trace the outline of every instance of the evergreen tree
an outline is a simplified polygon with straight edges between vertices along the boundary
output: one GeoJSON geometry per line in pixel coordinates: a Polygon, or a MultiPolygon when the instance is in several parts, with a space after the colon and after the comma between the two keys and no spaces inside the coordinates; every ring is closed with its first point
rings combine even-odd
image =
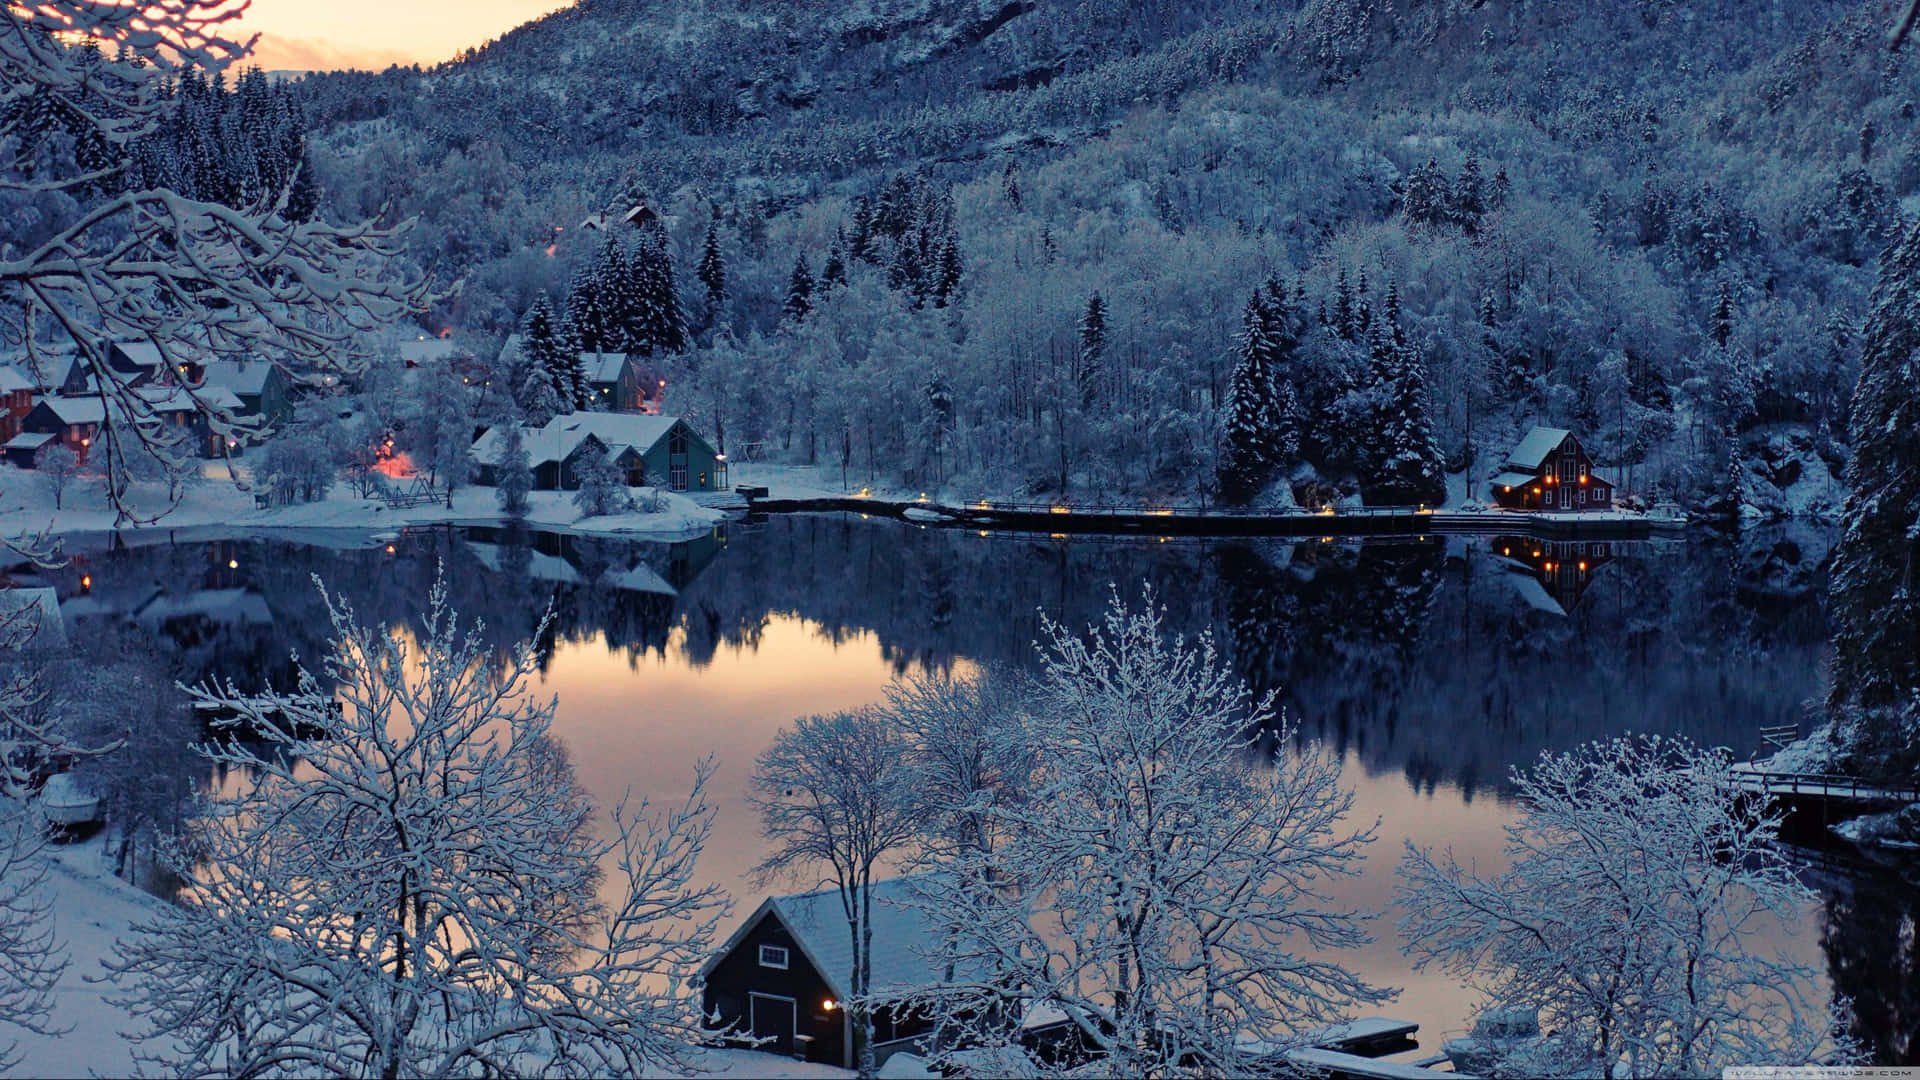
{"type": "Polygon", "coordinates": [[[702,255],[695,275],[704,287],[708,321],[709,325],[717,323],[728,296],[728,285],[727,272],[718,237],[718,221],[717,216],[709,224],[703,244],[702,255]]]}
{"type": "Polygon", "coordinates": [[[1398,323],[1398,289],[1390,282],[1386,313],[1370,341],[1369,376],[1379,409],[1377,429],[1365,438],[1369,470],[1364,484],[1369,502],[1378,504],[1443,503],[1446,493],[1443,459],[1431,422],[1426,364],[1419,350],[1407,340],[1403,329],[1398,323]]]}
{"type": "Polygon", "coordinates": [[[1097,395],[1099,378],[1103,365],[1106,346],[1106,309],[1104,299],[1096,292],[1091,295],[1079,325],[1079,345],[1075,374],[1076,382],[1080,390],[1082,407],[1091,408],[1097,395]]]}
{"type": "Polygon", "coordinates": [[[804,252],[798,255],[790,276],[788,290],[783,309],[784,316],[795,325],[803,322],[812,309],[815,282],[804,252]]]}
{"type": "Polygon", "coordinates": [[[1009,206],[1016,212],[1020,211],[1022,202],[1022,195],[1018,180],[1018,168],[1016,160],[1009,158],[1002,172],[1002,188],[1003,194],[1009,206]]]}
{"type": "Polygon", "coordinates": [[[1281,398],[1277,395],[1273,369],[1281,344],[1274,337],[1275,328],[1284,324],[1285,314],[1276,315],[1270,295],[1257,289],[1244,307],[1240,351],[1230,380],[1226,406],[1226,439],[1217,476],[1222,499],[1243,504],[1255,497],[1272,479],[1275,471],[1284,461],[1281,442],[1287,422],[1281,398]]]}
{"type": "Polygon", "coordinates": [[[1453,188],[1453,219],[1470,236],[1477,232],[1487,208],[1483,181],[1477,157],[1469,155],[1453,188]]]}
{"type": "Polygon", "coordinates": [[[878,265],[879,260],[877,250],[873,242],[874,226],[872,207],[868,199],[863,196],[854,200],[851,214],[852,228],[849,244],[850,257],[878,265]]]}
{"type": "Polygon", "coordinates": [[[678,299],[670,240],[664,229],[657,224],[646,229],[632,257],[636,311],[632,337],[627,350],[646,355],[665,355],[685,351],[688,341],[685,315],[678,299]]]}
{"type": "Polygon", "coordinates": [[[1492,182],[1489,198],[1489,207],[1494,210],[1504,210],[1508,203],[1512,189],[1512,184],[1505,170],[1503,166],[1497,170],[1492,182]]]}
{"type": "Polygon", "coordinates": [[[501,510],[510,516],[521,516],[527,512],[527,496],[535,484],[522,426],[518,421],[510,421],[504,426],[498,462],[496,466],[496,493],[501,510]]]}
{"type": "Polygon", "coordinates": [[[566,306],[579,349],[590,351],[623,351],[626,332],[621,310],[623,295],[627,287],[626,260],[617,242],[609,237],[595,263],[578,271],[572,282],[566,306]]]}
{"type": "Polygon", "coordinates": [[[1334,289],[1333,327],[1340,337],[1348,342],[1357,340],[1359,332],[1353,295],[1346,268],[1342,266],[1338,271],[1334,289]]]}
{"type": "Polygon", "coordinates": [[[1857,771],[1911,781],[1920,769],[1920,496],[1920,365],[1913,359],[1920,354],[1920,225],[1913,225],[1883,257],[1861,343],[1860,374],[1853,395],[1850,421],[1853,455],[1846,468],[1849,487],[1842,538],[1836,547],[1830,580],[1834,654],[1829,708],[1837,738],[1857,771]]]}
{"type": "Polygon", "coordinates": [[[1716,346],[1722,349],[1727,348],[1732,334],[1734,312],[1732,292],[1728,283],[1723,280],[1719,287],[1710,321],[1710,335],[1716,346]]]}
{"type": "Polygon", "coordinates": [[[836,243],[830,248],[820,279],[821,291],[825,292],[847,284],[847,275],[840,245],[836,243]]]}
{"type": "Polygon", "coordinates": [[[525,369],[515,398],[529,423],[537,427],[545,424],[555,415],[574,411],[575,398],[572,371],[579,366],[579,348],[573,341],[566,322],[557,315],[548,299],[543,294],[530,309],[522,325],[521,350],[525,369]]]}
{"type": "Polygon", "coordinates": [[[936,308],[946,308],[957,295],[961,283],[963,266],[956,237],[950,230],[939,251],[933,295],[936,308]]]}
{"type": "Polygon", "coordinates": [[[1451,215],[1453,199],[1446,180],[1435,159],[1431,158],[1426,164],[1415,169],[1407,181],[1403,207],[1406,220],[1413,225],[1432,227],[1445,223],[1451,215]]]}

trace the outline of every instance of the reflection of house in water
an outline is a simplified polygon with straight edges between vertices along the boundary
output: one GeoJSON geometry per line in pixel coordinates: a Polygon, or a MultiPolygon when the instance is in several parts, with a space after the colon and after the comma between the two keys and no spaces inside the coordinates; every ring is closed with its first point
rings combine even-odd
{"type": "Polygon", "coordinates": [[[1565,615],[1577,606],[1597,569],[1614,558],[1614,543],[1606,541],[1550,541],[1521,536],[1503,535],[1491,540],[1492,552],[1505,563],[1508,571],[1505,577],[1529,606],[1557,615],[1565,615]]]}

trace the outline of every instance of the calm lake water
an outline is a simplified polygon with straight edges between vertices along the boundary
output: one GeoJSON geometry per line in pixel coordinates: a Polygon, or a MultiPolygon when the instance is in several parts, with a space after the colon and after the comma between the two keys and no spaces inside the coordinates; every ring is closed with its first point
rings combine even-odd
{"type": "MultiPolygon", "coordinates": [[[[691,543],[659,545],[488,530],[416,530],[389,541],[163,543],[118,550],[101,543],[51,577],[75,640],[99,640],[121,626],[121,650],[145,647],[188,683],[214,674],[248,687],[289,676],[292,656],[318,657],[327,625],[310,577],[318,573],[368,620],[413,620],[442,561],[458,608],[502,646],[532,632],[551,601],[557,621],[542,650],[545,690],[561,698],[557,724],[588,787],[609,804],[627,790],[668,802],[684,794],[697,759],[717,755],[718,825],[702,871],[734,892],[742,916],[761,899],[745,875],[761,853],[755,821],[743,798],[754,757],[795,716],[876,702],[894,677],[977,664],[1030,665],[1042,612],[1079,628],[1097,617],[1115,584],[1131,599],[1150,583],[1178,631],[1215,633],[1226,657],[1258,690],[1277,690],[1301,731],[1343,755],[1362,819],[1382,819],[1365,874],[1334,891],[1353,907],[1386,911],[1404,842],[1444,846],[1490,870],[1503,863],[1501,829],[1516,817],[1502,790],[1507,771],[1547,751],[1629,731],[1680,734],[1746,755],[1764,749],[1759,729],[1803,722],[1824,689],[1826,533],[1807,529],[1665,542],[1551,545],[1516,537],[1284,542],[1061,541],[920,528],[847,516],[800,516],[737,524],[691,543]]],[[[1774,935],[1782,947],[1822,968],[1855,1003],[1860,1033],[1885,1063],[1914,1061],[1920,1012],[1919,894],[1906,870],[1824,857],[1807,874],[1822,899],[1774,935]]],[[[1468,1026],[1475,996],[1441,973],[1413,973],[1399,953],[1389,912],[1373,946],[1347,958],[1371,980],[1405,989],[1383,1012],[1421,1022],[1424,1047],[1468,1026]]]]}

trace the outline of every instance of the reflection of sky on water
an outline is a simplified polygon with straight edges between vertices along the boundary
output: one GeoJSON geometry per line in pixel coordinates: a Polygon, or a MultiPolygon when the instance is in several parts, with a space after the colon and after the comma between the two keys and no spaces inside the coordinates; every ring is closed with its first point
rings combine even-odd
{"type": "MultiPolygon", "coordinates": [[[[677,639],[663,652],[632,661],[595,639],[559,647],[539,692],[560,695],[556,730],[567,742],[584,783],[606,805],[628,790],[666,804],[684,797],[696,762],[710,754],[719,760],[711,794],[718,811],[714,835],[701,863],[702,879],[724,885],[736,899],[736,920],[754,907],[766,891],[753,886],[748,873],[762,853],[757,822],[745,798],[753,760],[794,716],[849,708],[879,701],[897,669],[871,633],[836,637],[798,618],[784,614],[769,618],[755,647],[723,646],[703,667],[688,663],[677,639]]],[[[1374,983],[1402,988],[1400,999],[1379,1011],[1421,1023],[1426,1048],[1468,1027],[1474,1001],[1454,977],[1437,970],[1415,972],[1400,951],[1392,913],[1394,870],[1406,843],[1452,849],[1461,861],[1493,874],[1505,866],[1502,828],[1516,819],[1514,805],[1485,793],[1469,798],[1454,784],[1414,785],[1398,773],[1369,774],[1353,752],[1347,753],[1344,776],[1357,793],[1354,825],[1380,818],[1379,835],[1359,876],[1330,884],[1337,904],[1387,914],[1375,923],[1375,943],[1347,955],[1347,962],[1374,983]]],[[[1818,941],[1810,926],[1791,935],[1794,954],[1818,965],[1818,941]]]]}
{"type": "MultiPolygon", "coordinates": [[[[1498,797],[1507,768],[1539,753],[1635,729],[1679,733],[1744,754],[1758,747],[1757,728],[1798,718],[1823,689],[1823,534],[1755,534],[1736,545],[1714,540],[1502,555],[1498,539],[1405,539],[1387,542],[1056,543],[825,517],[791,517],[672,547],[492,530],[409,531],[391,550],[241,541],[85,552],[72,568],[48,576],[80,641],[110,623],[145,628],[188,683],[218,672],[250,687],[286,678],[289,652],[316,657],[325,625],[309,575],[319,574],[369,621],[413,620],[441,563],[463,617],[484,620],[496,648],[531,633],[550,603],[556,615],[541,692],[562,697],[557,724],[588,787],[607,805],[629,788],[664,805],[684,797],[696,760],[716,755],[717,828],[701,872],[734,892],[744,914],[762,895],[745,880],[761,846],[745,793],[754,758],[793,717],[875,702],[895,674],[984,663],[1030,664],[1041,609],[1078,629],[1099,616],[1114,582],[1131,601],[1150,582],[1176,631],[1215,633],[1225,659],[1259,688],[1277,690],[1306,737],[1326,740],[1344,756],[1360,822],[1383,819],[1362,877],[1338,884],[1337,900],[1384,912],[1404,841],[1447,847],[1491,873],[1502,864],[1500,828],[1515,812],[1498,797]]],[[[1371,980],[1406,988],[1389,1012],[1423,1023],[1428,1046],[1465,1023],[1474,1002],[1445,974],[1409,972],[1388,915],[1356,962],[1371,980]]],[[[1893,1017],[1915,1013],[1879,956],[1850,956],[1865,936],[1840,926],[1856,993],[1885,986],[1893,1017]]],[[[1908,925],[1909,913],[1877,904],[1853,923],[1908,925]]],[[[1792,939],[1797,956],[1818,958],[1811,930],[1792,939]]]]}

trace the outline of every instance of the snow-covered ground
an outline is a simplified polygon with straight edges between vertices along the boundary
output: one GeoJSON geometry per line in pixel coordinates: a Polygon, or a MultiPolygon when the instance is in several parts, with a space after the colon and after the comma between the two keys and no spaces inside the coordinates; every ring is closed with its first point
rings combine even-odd
{"type": "MultiPolygon", "coordinates": [[[[0,1042],[16,1039],[24,1058],[13,1076],[33,1077],[132,1076],[135,1045],[125,1035],[130,1019],[108,999],[114,991],[100,962],[111,955],[114,942],[126,934],[133,924],[152,916],[165,902],[115,878],[100,835],[89,841],[52,848],[52,870],[45,885],[52,897],[56,932],[72,961],[57,986],[54,1023],[67,1033],[55,1036],[41,1036],[0,1029],[0,1042]]],[[[700,1049],[692,1076],[786,1080],[838,1080],[855,1074],[829,1066],[805,1063],[775,1054],[732,1049],[700,1049]]]]}
{"type": "MultiPolygon", "coordinates": [[[[245,534],[283,530],[352,530],[372,533],[430,524],[495,525],[505,522],[493,488],[469,487],[456,491],[451,509],[442,500],[411,508],[390,508],[382,499],[358,499],[345,483],[338,484],[324,501],[257,510],[253,495],[231,480],[222,466],[208,464],[200,481],[189,487],[181,503],[154,524],[135,528],[147,530],[245,534]]],[[[32,471],[0,465],[0,531],[9,535],[46,529],[60,535],[112,531],[116,522],[96,479],[79,480],[70,485],[58,510],[45,478],[32,471]]],[[[569,492],[532,492],[526,523],[545,530],[672,540],[701,535],[725,518],[723,512],[701,507],[683,495],[666,493],[666,507],[661,512],[582,518],[569,492]]],[[[160,485],[135,486],[132,498],[136,506],[158,512],[166,507],[166,493],[160,485]]],[[[237,466],[244,483],[245,465],[237,466]]]]}

